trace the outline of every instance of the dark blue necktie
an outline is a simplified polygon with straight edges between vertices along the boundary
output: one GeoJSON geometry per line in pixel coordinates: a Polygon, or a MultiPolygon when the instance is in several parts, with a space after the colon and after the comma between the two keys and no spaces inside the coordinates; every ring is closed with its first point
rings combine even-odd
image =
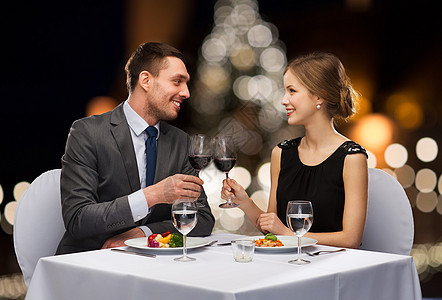
{"type": "Polygon", "coordinates": [[[146,148],[146,182],[146,186],[149,186],[153,184],[154,180],[156,164],[157,147],[156,146],[156,138],[158,131],[155,127],[151,126],[149,126],[146,130],[148,137],[145,142],[146,148]]]}

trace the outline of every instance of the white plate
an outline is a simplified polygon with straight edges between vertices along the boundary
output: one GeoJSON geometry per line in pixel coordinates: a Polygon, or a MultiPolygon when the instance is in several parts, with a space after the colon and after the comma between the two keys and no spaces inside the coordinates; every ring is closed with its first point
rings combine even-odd
{"type": "MultiPolygon", "coordinates": [[[[162,252],[166,252],[180,250],[182,251],[183,247],[169,248],[152,248],[147,246],[147,237],[143,237],[141,238],[137,238],[131,239],[124,241],[125,245],[136,248],[143,249],[152,250],[162,252]]],[[[187,249],[191,249],[196,248],[203,247],[209,244],[210,240],[200,237],[187,237],[187,249]]]]}
{"type": "MultiPolygon", "coordinates": [[[[277,237],[284,245],[285,246],[275,247],[255,247],[255,250],[259,251],[268,252],[279,252],[293,250],[297,249],[298,245],[298,238],[295,236],[277,236],[277,237]]],[[[305,237],[301,237],[301,247],[313,246],[313,245],[317,244],[317,240],[305,237]]],[[[257,240],[261,238],[264,238],[264,236],[250,236],[243,239],[252,240],[257,240]]]]}

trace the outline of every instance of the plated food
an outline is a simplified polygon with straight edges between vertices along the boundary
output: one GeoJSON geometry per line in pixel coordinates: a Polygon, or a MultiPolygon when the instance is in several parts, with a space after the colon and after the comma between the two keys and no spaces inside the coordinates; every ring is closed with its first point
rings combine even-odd
{"type": "Polygon", "coordinates": [[[175,248],[182,247],[183,245],[183,236],[177,233],[171,233],[168,231],[162,234],[152,234],[148,237],[147,242],[147,247],[152,248],[175,248]]]}
{"type": "Polygon", "coordinates": [[[258,247],[280,247],[285,245],[274,235],[272,233],[268,233],[264,238],[260,238],[256,240],[255,241],[255,246],[258,247]]]}

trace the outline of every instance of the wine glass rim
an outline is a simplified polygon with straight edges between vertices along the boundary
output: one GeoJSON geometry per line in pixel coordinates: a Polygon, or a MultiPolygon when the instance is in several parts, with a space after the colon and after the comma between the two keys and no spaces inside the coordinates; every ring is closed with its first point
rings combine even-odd
{"type": "Polygon", "coordinates": [[[302,204],[306,203],[304,204],[308,204],[310,203],[311,205],[311,201],[305,200],[292,200],[287,203],[297,203],[302,204]]]}

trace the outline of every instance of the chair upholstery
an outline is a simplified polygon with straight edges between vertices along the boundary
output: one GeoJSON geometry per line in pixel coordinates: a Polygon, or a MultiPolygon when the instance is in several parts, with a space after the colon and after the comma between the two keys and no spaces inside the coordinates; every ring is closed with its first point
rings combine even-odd
{"type": "Polygon", "coordinates": [[[413,244],[414,232],[414,225],[411,207],[407,196],[401,184],[393,177],[387,173],[379,169],[369,168],[369,181],[368,202],[367,217],[362,242],[360,249],[398,254],[409,255],[413,244]]]}
{"type": "Polygon", "coordinates": [[[35,179],[23,194],[19,200],[15,215],[13,239],[16,256],[24,277],[25,285],[29,286],[33,273],[39,258],[47,256],[51,256],[55,254],[58,244],[65,230],[61,212],[60,179],[61,169],[56,169],[45,172],[35,179]]]}

